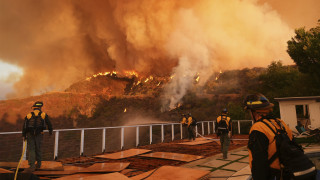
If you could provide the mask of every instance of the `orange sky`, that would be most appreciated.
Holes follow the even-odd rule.
[[[286,52],[286,43],[294,34],[294,29],[302,26],[313,27],[319,18],[320,0],[234,0],[230,1],[212,0],[191,0],[187,1],[171,0],[97,0],[93,1],[77,0],[34,1],[34,0],[1,1],[0,12],[0,60],[19,67],[24,70],[19,80],[14,74],[6,77],[15,77],[14,91],[8,97],[23,97],[50,91],[59,91],[63,90],[73,83],[98,72],[132,70],[145,74],[160,75],[176,75],[181,81],[170,84],[175,87],[187,87],[194,75],[199,72],[203,83],[215,71],[221,69],[234,69],[248,67],[262,66],[266,67],[271,61],[281,60],[286,64],[294,63]],[[183,92],[188,89],[183,88],[178,91]],[[174,92],[178,90],[171,87]]]

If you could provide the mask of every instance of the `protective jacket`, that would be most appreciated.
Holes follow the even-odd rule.
[[[182,125],[186,125],[187,124],[187,120],[186,117],[183,117],[181,123]]]
[[[219,131],[219,128],[223,128],[224,127],[219,127],[220,120],[221,121],[225,121],[226,122],[226,126],[228,126],[224,128],[227,128],[228,131],[231,131],[231,121],[230,117],[229,117],[226,115],[220,115],[222,116],[218,116],[217,119],[217,128]]]
[[[37,135],[41,133],[48,127],[48,129],[50,133],[51,134],[53,130],[52,127],[52,125],[47,114],[46,113],[41,111],[40,109],[36,108],[33,112],[29,113],[25,118],[24,125],[23,123],[22,133],[23,137],[26,137],[26,135],[28,132],[34,135]]]
[[[281,128],[274,119],[260,119],[251,127],[249,135],[248,150],[249,148],[249,161],[252,173],[254,179],[269,179],[273,177],[276,173],[280,172],[280,162],[277,156],[270,165],[269,159],[277,152],[276,146],[275,135],[269,127],[262,122],[263,121],[269,125],[275,132],[276,130],[275,126],[279,129]],[[285,129],[290,140],[292,140],[292,132],[286,124],[281,120],[277,119],[282,125]]]
[[[188,127],[191,126],[196,126],[197,124],[197,120],[191,116],[189,116],[187,120]]]

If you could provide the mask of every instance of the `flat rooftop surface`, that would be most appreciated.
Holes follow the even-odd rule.
[[[154,144],[143,146],[133,149],[121,151],[110,152],[99,155],[83,157],[61,159],[51,163],[55,165],[63,165],[64,169],[48,171],[44,169],[33,173],[42,179],[77,179],[81,178],[85,179],[110,178],[106,175],[109,175],[111,179],[115,177],[122,179],[130,178],[139,179],[139,175],[147,179],[156,179],[167,172],[175,172],[175,180],[182,175],[194,179],[200,178],[205,179],[218,174],[222,177],[228,177],[247,166],[249,162],[245,162],[248,156],[246,151],[247,141],[248,135],[234,135],[233,138],[241,140],[234,140],[229,147],[230,153],[227,160],[222,160],[221,148],[216,135],[207,135],[205,137],[210,139],[199,138],[195,141],[181,140],[176,140],[171,142]],[[1,167],[13,172],[15,168],[12,165],[17,163],[9,163],[10,167],[2,167],[7,163],[3,162]],[[191,172],[195,171],[200,176],[194,177],[185,172]],[[182,157],[197,157],[189,160],[179,159]],[[115,166],[108,166],[113,163]],[[177,172],[178,167],[182,168]],[[155,155],[156,153],[157,157],[151,157]],[[174,176],[168,176],[169,179]],[[235,151],[238,153],[233,153]]]

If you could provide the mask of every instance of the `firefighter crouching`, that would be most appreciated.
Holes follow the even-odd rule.
[[[232,123],[230,117],[227,116],[228,112],[226,108],[222,110],[221,114],[217,119],[217,135],[220,136],[221,151],[223,154],[223,159],[227,159],[228,148],[229,148],[230,143],[230,139],[232,135]]]
[[[254,122],[254,123],[250,130],[249,135],[248,149],[249,151],[249,161],[253,179],[256,180],[276,180],[281,179],[286,180],[295,179],[314,180],[316,172],[314,166],[310,160],[304,155],[303,150],[294,140],[291,129],[281,120],[274,117],[271,113],[274,105],[264,96],[261,94],[254,94],[247,96],[244,102],[245,109],[249,110]]]
[[[41,166],[41,147],[43,136],[43,130],[45,130],[48,126],[49,133],[51,137],[52,133],[52,125],[47,114],[46,113],[41,111],[41,109],[43,105],[43,103],[39,101],[37,101],[32,107],[33,111],[26,116],[25,119],[22,132],[24,141],[26,138],[27,140],[28,158],[28,162],[30,166],[29,168],[24,171],[29,172],[35,171],[36,167],[38,170]],[[37,161],[37,164],[35,164],[35,161]]]

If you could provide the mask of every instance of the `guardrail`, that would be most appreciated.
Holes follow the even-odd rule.
[[[107,127],[87,128],[65,129],[60,129],[52,130],[55,132],[54,155],[54,157],[55,161],[58,157],[59,137],[59,133],[65,131],[81,131],[80,152],[80,156],[83,156],[84,150],[84,141],[85,131],[88,130],[102,130],[102,152],[105,152],[106,148],[106,143],[105,145],[106,139],[106,130],[109,129],[121,129],[120,139],[121,143],[120,148],[123,149],[124,147],[124,134],[125,128],[136,128],[136,147],[138,147],[140,138],[139,137],[139,131],[140,127],[149,127],[149,131],[150,135],[149,143],[152,144],[152,140],[153,128],[155,126],[161,126],[161,142],[164,142],[164,126],[171,126],[171,140],[172,142],[175,138],[174,126],[176,125],[180,125],[180,139],[183,139],[183,127],[181,123],[165,123],[161,124],[145,124],[141,125],[123,126]],[[211,127],[212,129],[212,134],[215,133],[215,122],[217,121],[200,121],[197,123],[196,130],[196,134],[198,134],[198,130],[200,126],[201,128],[202,135],[205,135],[204,124],[207,123],[208,131],[207,129],[207,134],[211,134]],[[241,131],[240,122],[249,122],[254,123],[250,120],[232,120],[232,122],[237,124],[238,133],[239,135]],[[0,135],[16,134],[20,134],[23,132],[20,131],[16,132],[0,132]],[[24,154],[24,161],[26,158],[26,151]],[[44,131],[48,133],[48,130]]]

